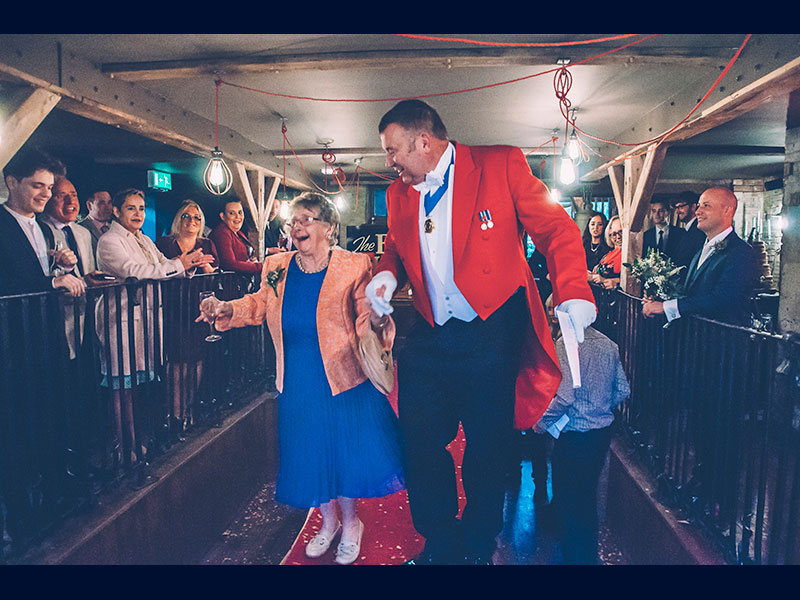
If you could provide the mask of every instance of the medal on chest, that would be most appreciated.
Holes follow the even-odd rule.
[[[484,230],[491,229],[494,225],[492,220],[491,215],[489,210],[485,210],[480,212],[479,213],[479,217],[481,221],[481,229]]]

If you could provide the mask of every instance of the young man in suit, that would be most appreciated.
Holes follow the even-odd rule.
[[[678,195],[673,204],[673,207],[678,220],[685,232],[682,251],[681,252],[684,258],[683,264],[689,265],[694,257],[694,255],[702,249],[706,239],[705,233],[699,229],[696,214],[698,202],[698,195],[690,191],[685,191]]]
[[[53,274],[53,266],[57,265],[70,272],[77,262],[76,255],[66,247],[55,252],[52,232],[34,218],[42,212],[51,196],[56,175],[64,175],[64,167],[60,162],[37,150],[24,150],[17,153],[3,169],[4,179],[9,192],[8,200],[0,211],[0,295],[29,293],[62,288],[75,298],[85,292],[85,281],[69,272],[59,275]]]
[[[521,149],[509,146],[467,146],[449,140],[443,123],[434,109],[417,99],[399,102],[383,118],[378,127],[388,166],[395,168],[400,177],[387,189],[388,227],[384,253],[365,292],[378,316],[392,312],[391,295],[408,280],[413,291],[413,303],[422,318],[411,328],[398,358],[398,411],[405,446],[406,478],[413,524],[426,539],[425,549],[413,564],[491,564],[496,536],[502,528],[505,480],[514,427],[527,430],[537,422],[557,391],[562,377],[545,313],[527,260],[521,234],[525,230],[546,257],[556,306],[568,313],[582,342],[584,328],[596,319],[596,309],[586,277],[586,263],[579,228],[532,173]],[[461,520],[457,519],[458,503],[454,466],[446,446],[456,436],[460,421],[467,439],[461,472],[467,503]]]
[[[684,232],[681,228],[671,225],[669,221],[670,214],[667,202],[660,200],[652,200],[650,206],[650,215],[654,226],[644,232],[642,256],[646,256],[651,248],[657,250],[671,259],[677,264],[684,264],[681,252]]]
[[[669,321],[685,316],[695,315],[742,326],[749,326],[751,297],[758,284],[758,263],[752,248],[733,231],[732,224],[737,205],[737,199],[731,190],[724,188],[710,188],[700,196],[697,212],[698,227],[705,233],[706,239],[702,251],[695,256],[688,269],[684,286],[684,296],[663,302],[644,299],[643,314],[647,317],[664,313]]]

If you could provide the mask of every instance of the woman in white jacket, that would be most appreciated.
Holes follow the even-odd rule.
[[[155,296],[152,285],[145,284],[139,288],[133,301],[133,311],[129,310],[127,289],[123,287],[117,301],[116,289],[109,289],[107,296],[101,297],[96,307],[96,327],[100,343],[101,371],[104,376],[101,385],[112,388],[117,439],[126,447],[132,447],[130,455],[132,463],[137,459],[132,416],[132,381],[129,332],[129,313],[133,315],[135,377],[137,385],[155,379],[156,351],[162,348],[161,338],[156,347],[154,334],[156,316],[158,320],[158,331],[162,332],[161,305],[154,306]],[[155,280],[183,276],[189,267],[207,265],[214,260],[214,256],[205,254],[199,249],[170,260],[165,257],[151,240],[141,232],[146,213],[144,193],[136,189],[126,189],[116,194],[112,201],[114,219],[108,231],[99,238],[97,248],[97,263],[99,269],[120,279]],[[123,408],[128,425],[125,432],[129,440],[122,439],[122,412]],[[117,338],[118,318],[121,326],[121,354],[118,349],[119,342]],[[148,314],[142,314],[143,306]],[[108,308],[104,305],[107,297]]]

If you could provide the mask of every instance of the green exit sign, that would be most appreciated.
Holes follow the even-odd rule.
[[[171,182],[171,174],[153,170],[148,170],[148,187],[160,191],[168,191],[172,189]]]

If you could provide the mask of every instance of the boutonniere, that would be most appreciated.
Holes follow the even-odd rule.
[[[285,271],[285,267],[280,267],[268,272],[266,275],[266,281],[272,288],[277,298],[278,297],[277,290],[277,284],[282,278]]]
[[[713,244],[711,253],[709,254],[709,258],[719,252],[723,250],[727,247],[728,243],[728,237]]]

